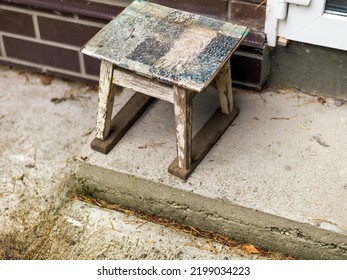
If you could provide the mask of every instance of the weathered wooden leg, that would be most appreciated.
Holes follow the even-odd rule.
[[[98,98],[99,96],[97,111],[96,136],[96,138],[103,140],[106,139],[109,134],[111,125],[112,112],[115,92],[113,91],[113,87],[112,83],[114,66],[112,63],[102,60],[101,63],[100,72],[99,91]]]
[[[176,126],[176,143],[177,147],[178,167],[181,169],[187,170],[190,168],[192,160],[192,108],[193,92],[176,86],[174,86],[174,107]]]
[[[170,173],[186,181],[190,175],[203,159],[222,135],[232,123],[239,113],[239,109],[233,106],[233,101],[231,84],[230,65],[228,62],[215,79],[219,95],[221,105],[221,109],[218,108],[217,110],[194,137],[191,141],[192,126],[192,99],[193,93],[188,91],[174,86],[174,98],[176,122],[177,146],[177,158],[171,164],[168,169]]]
[[[91,144],[91,148],[99,152],[106,154],[111,151],[114,146],[119,142],[126,133],[152,102],[154,99],[153,97],[149,96],[136,92],[118,113],[114,117],[111,122],[111,126],[110,135],[105,140],[101,140],[97,138],[94,139]]]
[[[220,102],[221,112],[225,114],[229,114],[232,112],[233,108],[233,103],[232,84],[230,62],[229,60],[220,71],[217,76],[216,79],[216,85],[219,97]]]

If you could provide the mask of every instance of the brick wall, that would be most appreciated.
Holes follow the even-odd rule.
[[[29,68],[34,71],[64,78],[81,80],[89,82],[97,82],[99,73],[99,61],[81,54],[80,50],[83,45],[108,22],[124,9],[132,0],[108,0],[104,1],[66,0],[0,0],[0,64]],[[265,81],[266,73],[266,55],[264,29],[265,5],[258,6],[261,0],[167,0],[154,0],[153,2],[188,11],[197,13],[216,18],[245,24],[253,28],[240,50],[233,56],[233,76],[236,83],[257,88],[261,88]]]

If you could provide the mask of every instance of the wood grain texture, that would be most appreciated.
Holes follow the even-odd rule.
[[[111,125],[112,112],[114,99],[114,93],[112,81],[114,68],[113,64],[107,61],[102,60],[100,68],[100,72],[99,91],[98,98],[99,96],[97,111],[96,136],[98,138],[102,140],[106,139],[109,134],[110,129]],[[122,90],[118,87],[115,89],[119,91]]]
[[[82,52],[93,57],[106,60],[120,67],[169,83],[198,92],[203,91],[213,79],[222,65],[229,59],[237,47],[248,33],[248,27],[229,23],[169,8],[144,1],[136,0],[117,17],[107,25],[85,45]]]
[[[153,79],[138,75],[136,73],[118,68],[115,68],[113,76],[113,83],[132,90],[137,91],[156,98],[173,103],[174,93],[173,87],[169,85],[159,82]]]
[[[177,152],[178,164],[179,168],[186,170],[190,168],[192,157],[192,107],[193,93],[189,90],[174,86],[174,107],[176,127],[176,138]]]
[[[233,108],[233,101],[232,86],[231,71],[230,62],[228,61],[219,72],[217,76],[216,77],[216,85],[219,97],[220,103],[221,112],[225,114],[229,114],[232,112]]]
[[[131,98],[117,114],[111,121],[111,127],[109,136],[105,140],[101,140],[97,138],[94,139],[91,144],[91,148],[99,152],[106,154],[120,141],[125,134],[136,121],[153,101],[155,98],[136,92]]]
[[[231,114],[225,114],[221,113],[219,109],[215,112],[205,124],[194,137],[192,141],[192,163],[188,169],[184,169],[179,167],[179,159],[177,158],[172,162],[168,169],[169,173],[170,173],[184,180],[186,180],[212,148],[218,140],[228,128],[239,114],[239,109],[235,106]]]

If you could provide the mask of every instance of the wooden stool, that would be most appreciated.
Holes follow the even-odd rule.
[[[247,34],[249,28],[173,9],[144,1],[136,0],[118,16],[107,25],[86,44],[81,52],[85,54],[101,59],[98,109],[97,113],[96,136],[91,145],[93,149],[103,153],[109,152],[144,111],[152,101],[153,97],[173,103],[175,112],[177,157],[169,167],[169,172],[185,180],[192,172],[236,117],[239,109],[233,107],[233,102],[230,63],[230,58]],[[221,107],[207,122],[192,140],[192,102],[194,94],[204,91],[212,82],[217,88]],[[137,92],[111,121],[114,97],[124,88],[132,89]]]

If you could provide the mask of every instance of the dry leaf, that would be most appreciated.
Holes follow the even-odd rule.
[[[318,97],[317,101],[322,104],[323,104],[327,103],[326,99],[322,97]]]
[[[242,247],[243,250],[245,254],[249,255],[250,254],[260,254],[260,252],[252,245],[246,245]]]

